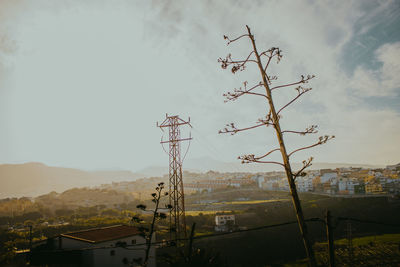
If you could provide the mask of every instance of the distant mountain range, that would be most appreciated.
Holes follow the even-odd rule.
[[[110,183],[113,181],[132,181],[145,176],[145,175],[136,174],[129,171],[84,171],[70,168],[52,167],[39,163],[26,163],[24,164],[4,164],[0,165],[0,199],[8,197],[25,196],[36,196],[54,191],[61,192],[71,188],[99,185],[105,183]]]
[[[32,197],[48,193],[52,191],[61,192],[74,187],[96,186],[102,184],[114,182],[131,181],[147,177],[159,177],[168,174],[168,167],[156,166],[151,166],[143,169],[136,173],[129,171],[122,170],[92,171],[85,171],[71,168],[53,167],[45,165],[41,163],[26,163],[22,164],[0,164],[0,199],[11,197],[18,197],[25,196]],[[251,172],[251,173],[283,170],[279,166],[275,166],[270,164],[242,164],[239,162],[224,162],[208,158],[189,159],[183,164],[184,170],[194,172],[206,172],[211,170],[221,172]],[[345,167],[381,168],[385,166],[376,165],[335,163],[314,163],[311,169],[323,169]],[[292,168],[297,169],[302,165],[298,163],[294,163]]]

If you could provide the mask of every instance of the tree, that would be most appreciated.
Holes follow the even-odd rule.
[[[150,211],[153,215],[151,223],[149,228],[141,227],[138,228],[142,231],[142,235],[145,237],[146,241],[145,258],[144,258],[142,266],[146,267],[148,263],[150,252],[152,239],[155,229],[156,221],[167,218],[166,214],[162,212],[159,212],[160,207],[159,207],[162,196],[167,196],[168,192],[162,193],[164,186],[164,182],[160,182],[155,189],[157,192],[150,194],[153,198],[152,200],[155,204],[154,210],[149,210],[145,205],[141,204],[137,205],[137,208],[146,211]],[[143,221],[138,217],[133,216],[131,220],[133,222],[140,223]],[[168,203],[164,208],[171,211],[172,206]],[[137,259],[133,260],[137,262],[141,261]]]
[[[259,119],[255,125],[243,128],[237,128],[234,123],[227,124],[219,133],[229,133],[233,135],[239,132],[265,126],[274,128],[279,146],[262,155],[258,156],[250,154],[237,157],[244,163],[260,163],[277,164],[284,168],[287,178],[298,223],[303,240],[310,266],[316,266],[315,257],[313,252],[312,245],[308,237],[308,233],[296,187],[295,180],[297,177],[305,175],[305,169],[312,165],[312,157],[303,161],[303,166],[294,173],[290,163],[290,157],[297,152],[324,144],[335,136],[322,136],[314,143],[288,152],[286,148],[283,135],[286,134],[294,134],[305,135],[317,133],[317,125],[312,125],[303,130],[282,130],[280,123],[283,111],[311,89],[302,86],[315,77],[314,75],[301,76],[299,80],[291,83],[275,85],[278,76],[270,76],[266,73],[270,64],[274,58],[279,63],[282,57],[282,52],[278,47],[273,47],[260,53],[257,49],[254,36],[251,32],[250,28],[246,24],[247,33],[233,39],[224,35],[224,39],[228,41],[227,45],[247,37],[250,41],[252,46],[252,50],[245,59],[234,60],[230,53],[224,58],[219,58],[218,61],[223,69],[230,68],[233,74],[239,71],[243,71],[249,63],[257,64],[262,80],[250,87],[246,80],[240,88],[224,94],[225,102],[236,100],[245,95],[250,95],[260,97],[266,100],[268,107],[268,111],[265,117]],[[274,104],[273,99],[272,91],[287,87],[295,87],[297,94],[295,97],[277,110]],[[268,156],[277,151],[281,152],[282,162],[266,160]]]
[[[55,210],[55,214],[57,217],[64,216],[70,216],[74,214],[74,211],[71,209],[65,208],[62,208]]]

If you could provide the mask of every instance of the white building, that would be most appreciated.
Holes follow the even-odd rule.
[[[304,177],[300,177],[296,178],[296,186],[298,191],[301,192],[306,192],[313,191],[313,178],[311,177],[306,176]]]
[[[60,235],[58,239],[58,249],[66,251],[77,250],[82,250],[81,256],[81,266],[105,267],[108,266],[136,266],[135,264],[131,265],[133,259],[144,259],[146,246],[145,243],[145,239],[139,235],[140,231],[135,227],[126,225],[117,225],[108,227],[98,228],[75,232]],[[156,266],[156,258],[155,247],[150,248],[150,254],[148,266]],[[154,234],[152,242],[156,241]]]
[[[324,183],[332,179],[333,178],[337,178],[337,173],[335,172],[327,172],[323,173],[320,177],[321,181],[321,183]]]
[[[255,175],[251,177],[252,181],[253,179],[257,184],[259,188],[262,188],[263,186],[264,181],[265,183],[265,177],[261,175]]]
[[[232,229],[232,228],[235,224],[235,215],[227,215],[223,214],[225,215],[216,215],[215,218],[216,227],[215,225],[215,231],[228,231]]]
[[[388,165],[387,164],[386,169],[393,170],[397,170],[395,169],[400,168],[400,163],[399,163],[395,165]]]
[[[288,191],[289,191],[289,186],[287,178],[283,177],[285,178],[281,178],[278,183],[279,187],[279,190]]]
[[[268,190],[276,190],[278,189],[279,179],[280,178],[272,178],[267,180],[262,183],[262,188]]]
[[[342,192],[346,192],[349,194],[354,194],[355,192],[355,186],[359,185],[359,181],[355,178],[346,178],[340,177],[338,180],[338,191],[344,193]]]

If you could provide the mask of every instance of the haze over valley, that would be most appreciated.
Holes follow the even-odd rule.
[[[88,171],[70,168],[66,168],[49,166],[41,163],[33,162],[35,163],[13,164],[0,164],[0,198],[17,197],[34,197],[54,191],[61,193],[67,189],[83,187],[92,187],[115,182],[130,181],[134,181],[140,178],[155,177],[162,177],[168,173],[168,168],[165,166],[153,166],[145,168],[139,170],[138,173],[124,170],[110,170]],[[252,173],[274,171],[281,169],[266,165],[242,164],[235,162],[228,163],[214,160],[210,158],[199,158],[185,162],[184,169],[191,172],[200,173],[204,173],[208,171],[225,172],[247,172]],[[378,165],[333,163],[314,163],[313,169],[321,169],[345,167],[355,167],[374,168],[383,167]],[[297,169],[301,164],[296,164],[292,165]]]

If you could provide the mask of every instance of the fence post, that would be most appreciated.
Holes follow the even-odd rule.
[[[329,210],[327,210],[326,213],[326,229],[328,242],[328,246],[330,267],[334,267],[335,265],[335,259],[334,246],[333,231],[331,221],[331,215]]]
[[[193,241],[194,234],[195,228],[196,223],[194,222],[192,226],[190,236],[188,250],[188,262],[192,261],[191,260],[192,253]]]

